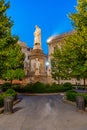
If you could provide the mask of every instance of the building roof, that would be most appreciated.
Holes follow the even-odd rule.
[[[71,32],[64,33],[62,34],[49,37],[47,41],[48,44],[52,43],[54,41],[58,40],[59,41],[66,36],[71,34],[75,31],[71,31]]]
[[[18,44],[22,47],[28,48],[25,42],[19,41],[18,40]]]

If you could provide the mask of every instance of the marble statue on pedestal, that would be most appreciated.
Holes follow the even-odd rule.
[[[41,30],[36,24],[36,29],[34,33],[34,44],[37,43],[41,44]]]

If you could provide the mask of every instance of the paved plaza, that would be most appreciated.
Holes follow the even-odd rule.
[[[14,106],[14,113],[9,115],[1,114],[0,115],[0,130],[87,130],[87,112],[83,112],[83,113],[77,111],[75,106],[71,105],[72,104],[64,103],[62,100],[62,95],[58,94],[59,95],[35,96],[21,96],[22,100],[22,101],[18,103],[18,104]]]

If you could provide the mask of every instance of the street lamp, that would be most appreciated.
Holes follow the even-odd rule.
[[[46,61],[45,63],[46,67],[46,71],[47,71],[50,64],[49,61]]]
[[[45,63],[47,67],[49,66],[49,62],[47,60],[46,63]]]
[[[46,61],[45,65],[46,63],[46,70],[47,76],[51,76],[50,63],[49,61]]]

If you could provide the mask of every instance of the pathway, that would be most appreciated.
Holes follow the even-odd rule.
[[[15,105],[14,109],[14,113],[9,115],[1,114],[0,115],[0,130],[87,130],[87,112],[82,112],[84,113],[77,112],[76,107],[72,105],[65,103],[62,102],[62,95],[58,94],[59,95],[40,96],[22,96],[22,101],[16,105]]]

